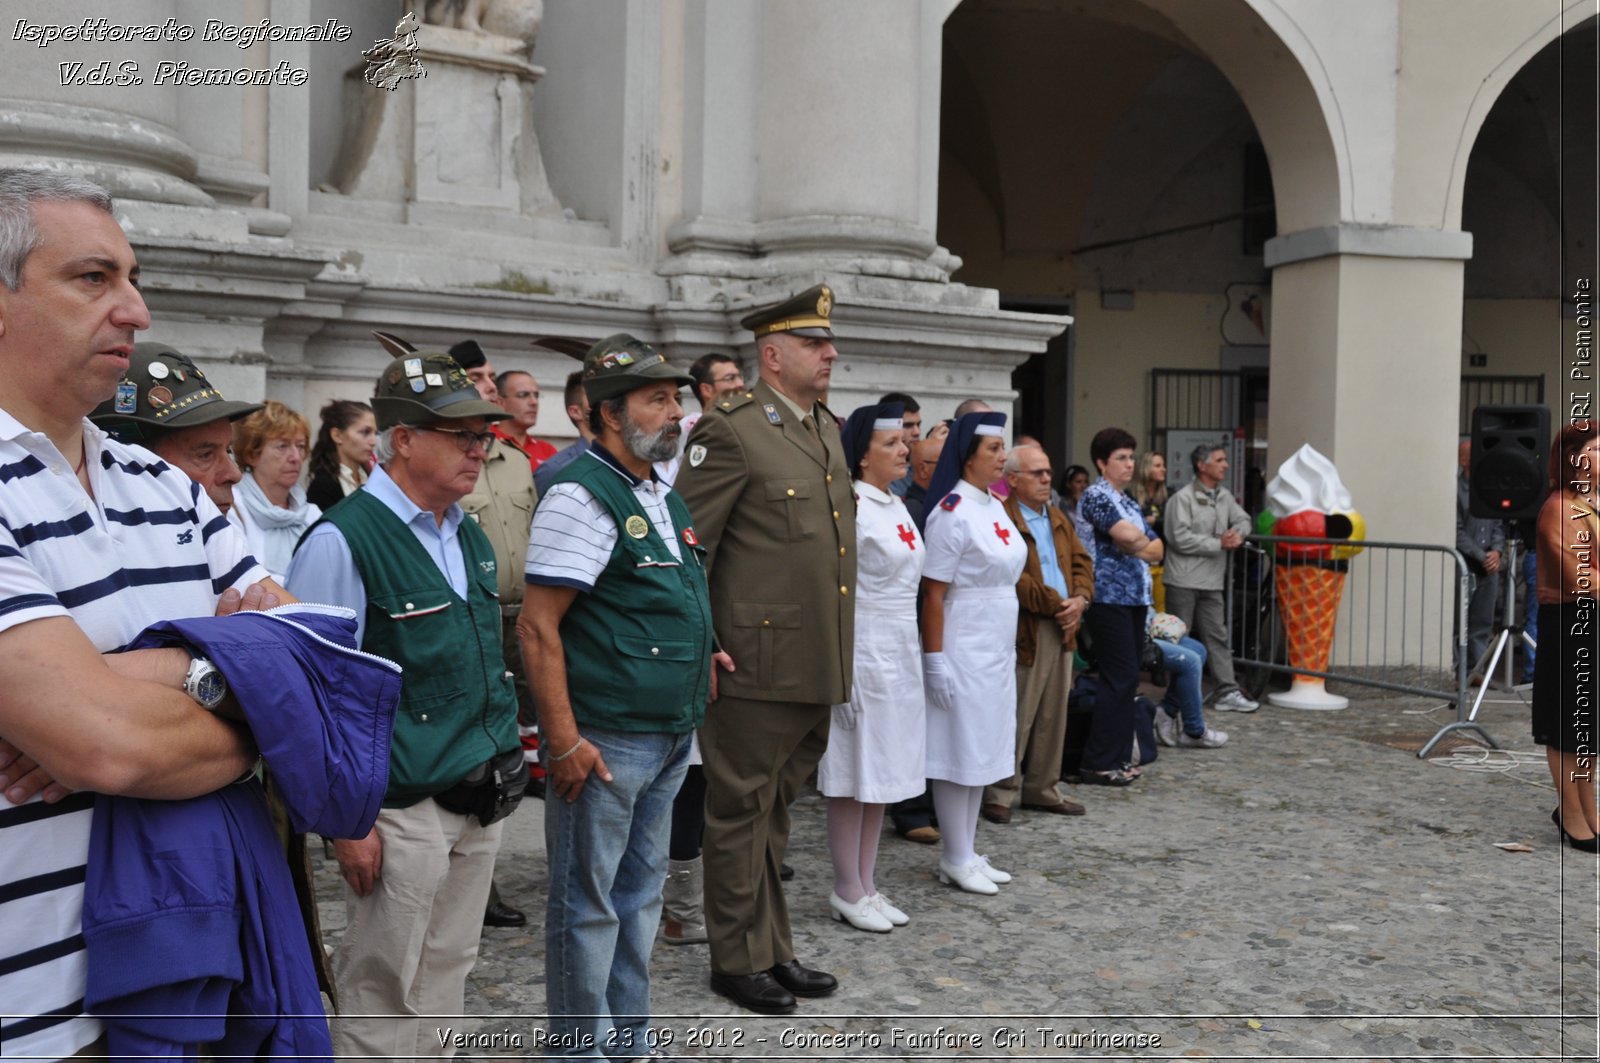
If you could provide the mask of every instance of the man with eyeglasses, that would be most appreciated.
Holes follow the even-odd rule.
[[[1017,726],[1014,776],[986,787],[980,812],[989,823],[1009,824],[1018,794],[1023,808],[1058,815],[1083,815],[1084,806],[1063,797],[1059,789],[1067,723],[1067,696],[1072,684],[1072,657],[1083,615],[1094,590],[1093,563],[1065,514],[1050,504],[1052,470],[1049,456],[1035,443],[1016,446],[1005,461],[1004,474],[1010,491],[1003,506],[1027,545],[1028,557],[1016,590],[1019,604],[1016,649]]]
[[[366,838],[335,840],[334,847],[344,881],[348,928],[332,963],[343,1014],[333,1025],[335,1050],[341,1058],[437,1058],[451,1054],[436,1030],[463,1010],[465,979],[474,963],[504,815],[514,808],[526,783],[517,731],[515,695],[503,663],[496,560],[488,537],[458,504],[477,484],[495,422],[507,413],[479,396],[464,370],[443,351],[415,350],[393,360],[380,376],[372,403],[380,433],[377,467],[367,482],[314,526],[297,548],[286,582],[306,599],[355,609],[361,648],[399,662],[406,672],[391,745],[390,779],[376,827]]]
[[[124,385],[90,414],[90,420],[120,442],[145,446],[200,485],[224,516],[233,506],[232,486],[243,476],[231,450],[231,423],[261,409],[261,405],[227,400],[189,357],[166,345],[147,342],[134,345]]]

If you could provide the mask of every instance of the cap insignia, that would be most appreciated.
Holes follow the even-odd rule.
[[[147,400],[152,407],[160,407],[172,402],[174,396],[172,391],[164,386],[158,385],[151,388],[147,394]],[[161,363],[152,363],[153,368]]]

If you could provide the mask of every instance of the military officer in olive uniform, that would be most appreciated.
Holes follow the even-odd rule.
[[[686,501],[707,554],[713,618],[720,647],[732,657],[736,669],[725,676],[700,734],[707,788],[704,847],[705,904],[714,990],[755,1011],[780,1014],[793,1010],[796,996],[826,996],[838,984],[830,974],[805,968],[796,961],[779,873],[790,830],[789,805],[826,748],[832,705],[849,700],[854,639],[855,537],[853,495],[836,418],[822,403],[837,356],[830,324],[832,292],[821,284],[786,302],[748,315],[740,323],[755,333],[760,380],[748,391],[724,396],[707,410],[688,440],[675,488]]]

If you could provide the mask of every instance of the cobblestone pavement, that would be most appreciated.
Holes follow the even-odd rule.
[[[936,881],[937,850],[884,835],[877,886],[913,919],[887,936],[860,932],[828,918],[829,871],[822,800],[813,794],[795,803],[788,895],[799,959],[839,975],[840,991],[780,1019],[746,1014],[708,990],[706,946],[656,947],[652,965],[657,1027],[670,1032],[669,1053],[687,1058],[1289,1058],[1314,1059],[1597,1058],[1597,859],[1561,846],[1548,815],[1555,802],[1542,752],[1528,739],[1527,708],[1510,693],[1487,702],[1480,718],[1509,754],[1470,752],[1421,761],[1412,752],[1453,714],[1445,707],[1350,688],[1351,709],[1316,714],[1266,707],[1256,714],[1210,713],[1233,740],[1219,750],[1166,749],[1132,789],[1070,788],[1090,811],[1079,819],[1020,811],[1007,827],[980,823],[979,850],[1017,877],[995,897],[970,896]],[[541,806],[531,802],[511,818],[497,876],[506,900],[529,912],[528,930],[486,930],[459,1029],[482,1035],[470,1058],[537,1058],[544,1000],[542,918],[545,877]],[[324,900],[324,926],[333,942],[344,922],[341,905]],[[331,862],[320,872],[323,898],[338,897]],[[1502,851],[1508,842],[1525,843],[1533,852]]]

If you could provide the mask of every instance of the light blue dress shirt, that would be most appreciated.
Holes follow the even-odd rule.
[[[1065,577],[1061,570],[1053,539],[1053,533],[1047,511],[1037,512],[1019,500],[1018,505],[1033,538],[1040,560],[1042,577],[1046,585],[1057,592],[1064,599],[1070,597]]]
[[[285,588],[299,600],[349,607],[356,612],[358,644],[364,639],[364,622],[367,603],[365,589],[346,540],[336,526],[324,521],[313,528],[295,551],[285,578]],[[464,512],[458,504],[451,504],[441,526],[432,513],[417,506],[387,474],[383,468],[378,466],[360,489],[372,495],[405,523],[457,595],[465,600],[468,585],[464,558],[458,535]]]

